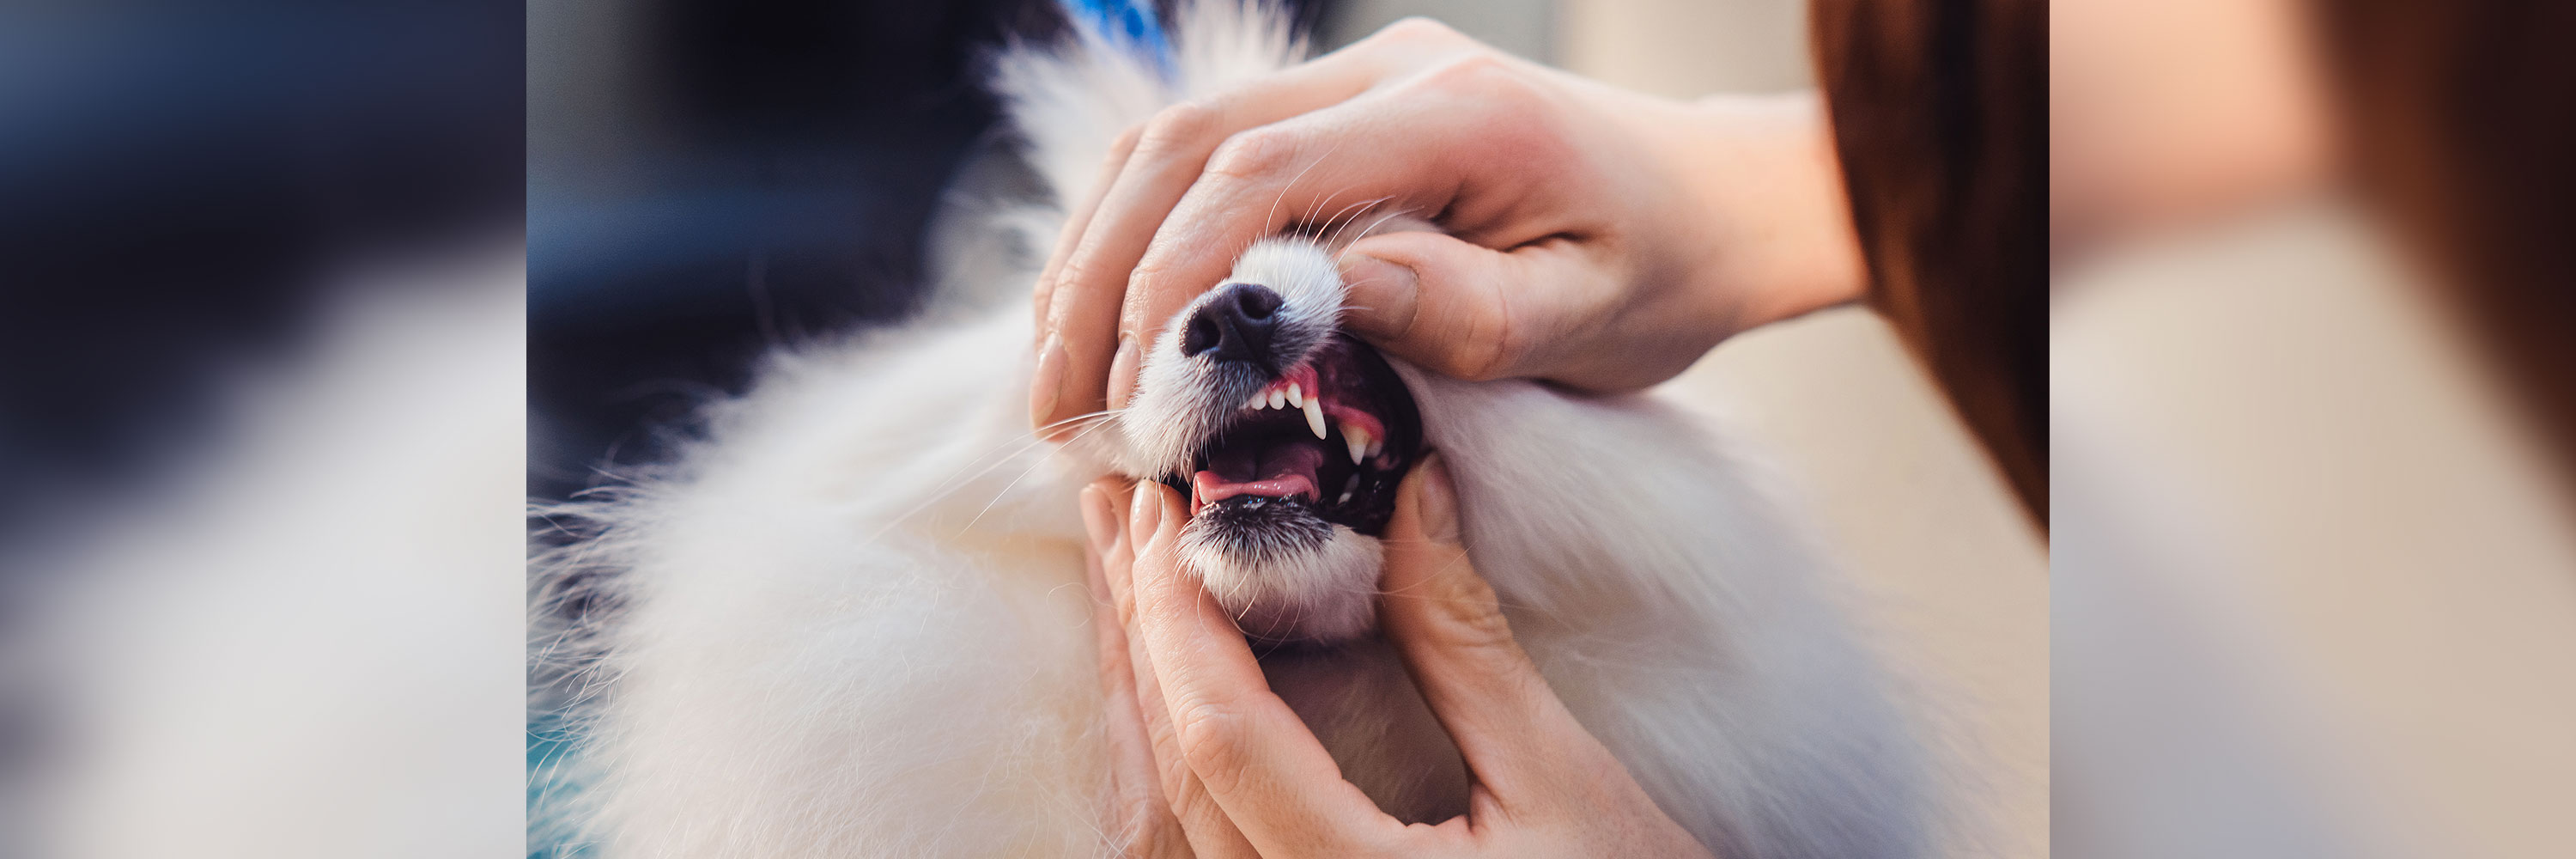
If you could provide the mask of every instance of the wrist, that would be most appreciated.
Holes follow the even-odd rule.
[[[1679,153],[1695,223],[1702,225],[1694,244],[1703,254],[1689,264],[1694,294],[1702,299],[1711,324],[1725,336],[1859,299],[1866,291],[1867,274],[1826,115],[1815,92],[1765,96],[1715,96],[1691,102],[1690,152]]]

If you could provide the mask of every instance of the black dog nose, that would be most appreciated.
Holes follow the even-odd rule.
[[[1263,286],[1245,283],[1223,285],[1189,320],[1182,343],[1183,354],[1193,357],[1207,352],[1216,361],[1241,361],[1267,366],[1272,362],[1270,347],[1278,322],[1276,314],[1283,300],[1278,294]]]

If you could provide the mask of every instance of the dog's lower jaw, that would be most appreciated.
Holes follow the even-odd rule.
[[[1248,637],[1259,641],[1333,644],[1366,635],[1375,627],[1377,586],[1383,565],[1381,541],[1333,524],[1330,535],[1314,545],[1254,552],[1215,535],[1203,520],[1194,520],[1183,529],[1179,546],[1181,559]]]

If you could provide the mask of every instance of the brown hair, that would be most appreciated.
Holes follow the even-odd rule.
[[[2441,3],[2344,0],[2312,6],[2334,78],[2348,151],[2364,196],[2433,274],[2437,292],[2471,332],[2557,455],[2561,477],[2576,478],[2576,237],[2565,211],[2576,196],[2576,55],[2566,42],[2576,30],[2576,4],[2465,0]]]
[[[2046,333],[2047,248],[2046,8],[2037,0],[1817,0],[1812,9],[1815,55],[1858,234],[1871,278],[1869,298],[1926,366],[2043,531],[2047,526]]]

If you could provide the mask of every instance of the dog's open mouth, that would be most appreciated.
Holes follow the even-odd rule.
[[[1166,480],[1190,495],[1193,517],[1214,506],[1224,513],[1275,521],[1300,512],[1377,537],[1393,514],[1397,486],[1420,452],[1421,426],[1415,403],[1399,377],[1373,347],[1338,334],[1302,364],[1286,369],[1253,394],[1194,456],[1187,484]]]

